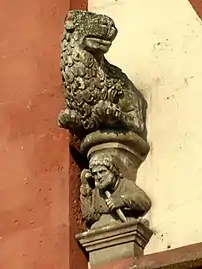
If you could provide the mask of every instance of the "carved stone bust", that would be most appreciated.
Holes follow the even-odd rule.
[[[111,155],[104,153],[102,153],[91,158],[88,169],[83,170],[81,177],[82,184],[80,189],[81,197],[81,207],[83,216],[90,225],[100,220],[99,224],[91,227],[106,226],[107,222],[113,224],[122,221],[122,218],[116,210],[121,208],[126,219],[123,221],[141,217],[150,210],[151,201],[142,189],[137,186],[134,182],[123,177],[118,168]],[[110,192],[111,197],[107,197],[106,191]]]

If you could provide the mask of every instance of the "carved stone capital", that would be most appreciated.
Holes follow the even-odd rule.
[[[149,151],[149,144],[142,138],[137,134],[133,132],[129,131],[108,130],[105,129],[90,133],[87,135],[81,143],[81,152],[89,159],[96,154],[105,153],[109,154],[114,157],[116,163],[124,177],[133,180],[135,183],[136,179],[137,170],[146,157]]]

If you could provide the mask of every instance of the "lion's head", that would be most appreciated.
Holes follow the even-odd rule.
[[[72,10],[67,14],[65,21],[65,29],[68,34],[69,32],[76,42],[77,45],[84,49],[93,53],[100,53],[104,54],[108,51],[111,45],[117,34],[117,28],[116,28],[113,20],[107,16],[93,13],[85,11],[76,10]]]

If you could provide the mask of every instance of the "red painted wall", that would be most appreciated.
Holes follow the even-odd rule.
[[[70,230],[72,209],[69,205],[70,194],[74,185],[69,186],[69,180],[75,179],[75,164],[69,164],[68,132],[59,129],[56,122],[57,116],[64,103],[61,88],[61,80],[59,68],[59,45],[61,33],[63,29],[63,19],[70,7],[74,8],[73,4],[66,0],[24,0],[14,1],[0,0],[0,81],[0,197],[0,269],[78,269],[81,264],[86,266],[86,261],[83,254],[74,241],[75,250],[69,242],[75,230]],[[75,1],[76,8],[86,7],[84,1]],[[72,251],[78,259],[73,261]],[[74,227],[77,231],[80,227]]]
[[[196,12],[201,19],[202,17],[202,0],[189,0]]]
[[[70,0],[70,9],[80,9],[87,10],[88,4],[88,0]]]

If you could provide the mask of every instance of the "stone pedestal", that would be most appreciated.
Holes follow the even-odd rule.
[[[111,225],[96,229],[87,231],[80,234],[76,235],[76,238],[89,254],[89,259],[91,266],[96,266],[104,263],[108,263],[117,260],[130,257],[138,257],[143,255],[143,251],[149,240],[152,235],[152,231],[140,220],[135,220],[120,224],[118,224],[113,226]]]

